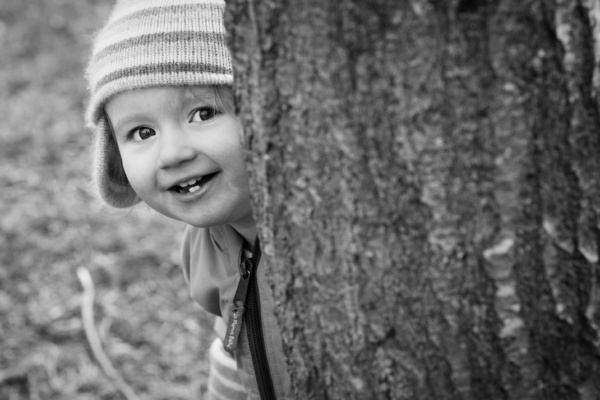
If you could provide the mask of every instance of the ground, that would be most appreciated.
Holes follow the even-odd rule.
[[[107,375],[92,352],[81,318],[83,288],[77,274],[79,267],[89,271],[95,286],[94,307],[94,329],[100,338],[103,350],[119,375],[140,399],[191,399],[205,385],[207,372],[206,351],[212,338],[211,319],[190,298],[180,269],[178,248],[183,226],[156,215],[142,206],[126,211],[108,209],[95,199],[89,183],[91,133],[84,129],[82,116],[86,94],[86,85],[83,75],[93,33],[107,17],[113,1],[75,0],[3,0],[0,6],[0,186],[0,399],[14,400],[35,399],[124,399],[113,378]]]

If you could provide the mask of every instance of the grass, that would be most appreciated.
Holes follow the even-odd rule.
[[[207,371],[206,350],[212,338],[212,320],[190,298],[179,267],[179,243],[182,225],[157,215],[142,206],[128,211],[110,210],[94,199],[89,183],[91,134],[84,129],[82,117],[86,93],[83,75],[92,36],[108,15],[113,1],[73,0],[3,0],[0,4],[0,182],[0,375],[0,399],[123,399],[113,382],[104,374],[90,350],[83,328],[80,313],[82,288],[76,274],[77,267],[89,269],[95,284],[95,325],[107,354],[121,375],[142,399],[190,399],[192,391],[205,385]]]

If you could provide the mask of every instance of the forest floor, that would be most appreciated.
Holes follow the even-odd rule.
[[[86,94],[86,85],[83,75],[93,33],[107,17],[113,1],[85,0],[1,0],[0,5],[0,184],[0,400],[125,399],[115,380],[102,368],[90,346],[81,315],[83,290],[77,271],[83,268],[90,273],[95,287],[94,304],[94,332],[99,336],[103,350],[121,378],[133,389],[139,399],[191,399],[205,385],[207,372],[206,351],[212,338],[212,319],[191,300],[179,266],[179,243],[183,226],[156,215],[142,206],[126,211],[108,209],[93,198],[89,183],[91,133],[83,128],[83,110]]]

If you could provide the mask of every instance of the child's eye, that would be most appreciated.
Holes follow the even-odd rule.
[[[208,120],[213,118],[220,114],[221,114],[221,112],[211,107],[203,107],[193,111],[189,122],[199,122]]]
[[[151,137],[156,135],[156,133],[154,129],[145,127],[141,127],[135,129],[130,132],[130,138],[134,141],[143,141]]]

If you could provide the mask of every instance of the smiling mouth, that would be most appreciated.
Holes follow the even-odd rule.
[[[173,186],[168,190],[173,191],[182,194],[192,193],[198,190],[215,177],[219,173],[217,172],[211,174],[205,175],[200,178],[192,179]]]

